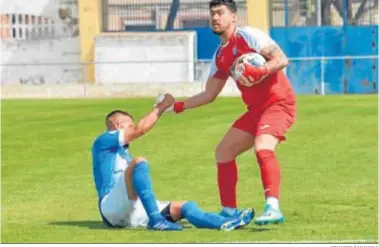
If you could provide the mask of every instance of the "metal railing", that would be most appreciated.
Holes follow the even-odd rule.
[[[336,94],[363,93],[377,93],[378,79],[379,55],[373,55],[371,56],[344,56],[322,57],[303,57],[289,58],[290,64],[285,70],[295,90],[299,94],[317,94],[321,95]],[[19,70],[33,70],[33,77],[28,77],[14,83],[2,81],[1,85],[66,85],[76,85],[84,75],[89,66],[96,64],[111,64],[116,67],[122,64],[160,64],[163,62],[151,60],[149,61],[110,61],[86,63],[45,63],[37,64],[33,63],[17,64],[1,64],[0,69],[2,69],[2,77],[6,78],[11,75],[13,76]],[[210,64],[210,60],[199,60],[194,62],[194,84],[201,84],[205,82],[209,72]],[[72,79],[72,82],[66,81],[55,82],[51,73],[72,73],[72,76],[65,76]],[[118,83],[118,85],[129,85],[132,81],[125,81],[125,83]],[[190,61],[172,61],[176,63],[187,63]],[[152,83],[147,81],[146,88],[150,87]],[[189,81],[183,81],[183,83],[192,83]],[[145,83],[140,83],[142,88]],[[75,84],[75,78],[79,79]],[[7,77],[7,73],[11,73]],[[86,87],[84,82],[83,87]],[[163,61],[166,63],[170,61]]]
[[[103,0],[103,32],[128,31],[142,31],[161,30],[184,29],[209,26],[209,0],[123,0]],[[246,0],[236,0],[238,8],[238,20],[239,24],[243,25],[247,24]]]
[[[378,77],[379,55],[368,55],[366,56],[337,56],[315,57],[303,57],[289,58],[290,64],[286,69],[287,74],[291,80],[298,92],[303,93],[311,93],[323,95],[339,93],[377,93]],[[304,92],[300,85],[304,85],[305,90]],[[352,87],[358,88],[354,90],[348,90]],[[367,87],[363,91],[362,87]],[[367,66],[369,64],[372,66]]]
[[[341,26],[345,24],[352,25],[366,25],[379,24],[378,5],[379,0],[270,0],[270,16],[271,26],[275,27],[292,26],[322,26],[326,25],[335,26]]]

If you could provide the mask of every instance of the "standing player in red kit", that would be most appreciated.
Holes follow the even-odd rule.
[[[221,43],[213,56],[210,74],[204,91],[184,101],[176,101],[172,108],[176,113],[180,113],[187,109],[195,108],[213,102],[223,88],[229,76],[233,77],[233,63],[243,54],[254,52],[259,53],[266,58],[267,62],[264,66],[256,67],[242,62],[238,65],[241,76],[234,79],[242,95],[243,100],[247,107],[247,111],[238,119],[234,123],[217,147],[216,152],[218,174],[218,184],[221,202],[223,208],[220,214],[227,216],[238,214],[236,195],[236,187],[238,178],[236,160],[237,156],[253,147],[260,170],[266,202],[263,214],[255,219],[255,223],[259,225],[274,223],[280,223],[284,221],[284,217],[279,208],[279,195],[281,174],[279,164],[274,151],[280,142],[285,140],[285,133],[295,121],[296,107],[295,95],[288,79],[281,70],[287,66],[288,61],[284,53],[272,39],[260,30],[249,27],[236,27],[236,3],[232,0],[213,0],[209,2],[210,12],[210,19],[213,32],[221,37]]]

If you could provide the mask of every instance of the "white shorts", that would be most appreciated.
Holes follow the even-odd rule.
[[[126,185],[124,181],[124,172],[121,172],[113,188],[102,200],[100,204],[100,208],[101,212],[106,219],[114,226],[121,227],[146,227],[149,221],[149,219],[143,206],[140,200],[135,201],[129,200]],[[160,212],[171,202],[164,202],[156,201]]]

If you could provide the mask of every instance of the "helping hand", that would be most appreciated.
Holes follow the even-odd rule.
[[[175,102],[175,98],[170,94],[158,94],[156,98],[156,100],[153,106],[154,108],[158,107],[162,107],[164,110],[164,112],[172,112],[173,110],[173,106]]]

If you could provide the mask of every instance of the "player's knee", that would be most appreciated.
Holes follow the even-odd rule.
[[[182,209],[187,202],[188,201],[174,201],[170,203],[169,213],[173,221],[177,221],[183,218]]]
[[[143,157],[141,156],[142,157],[138,157],[133,160],[134,162],[135,163],[137,164],[148,161]]]
[[[137,165],[138,165],[142,164],[147,163],[145,158],[143,157],[136,157],[138,158],[134,158],[129,164],[129,166],[133,171],[134,169]]]
[[[229,146],[222,143],[221,143],[216,147],[215,154],[216,161],[220,163],[224,162],[228,162],[235,159],[235,155],[231,152],[231,147],[227,147]]]
[[[254,141],[254,148],[256,152],[262,150],[269,150],[274,151],[276,147],[279,142],[278,138],[272,135],[267,134],[263,134],[256,137]]]
[[[175,212],[180,212],[182,207],[188,202],[186,201],[175,201],[171,203],[171,206]]]
[[[223,143],[219,143],[221,144],[218,144],[215,150],[215,152],[216,158],[224,153],[226,153],[224,152],[228,150],[227,149]]]
[[[190,201],[186,201],[182,206],[181,208],[185,210],[185,211],[192,208],[197,207],[197,205],[195,201],[191,200]]]
[[[133,160],[129,166],[133,174],[136,171],[142,171],[149,172],[149,166],[145,158],[143,157],[138,157],[134,159]]]

